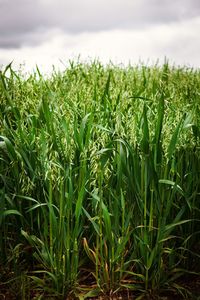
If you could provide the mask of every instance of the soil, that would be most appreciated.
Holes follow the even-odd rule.
[[[147,295],[140,299],[143,300],[181,300],[185,299],[190,300],[200,300],[200,276],[191,276],[185,277],[175,283],[183,288],[183,295],[184,293],[184,289],[189,292],[187,295],[185,293],[185,298],[176,292],[168,291],[163,292],[158,295]],[[9,283],[7,284],[0,282],[0,300],[22,300],[22,295],[19,296],[19,286],[11,279],[9,273]],[[123,291],[118,294],[111,297],[111,296],[102,295],[96,298],[87,298],[87,300],[135,300],[140,295],[135,293],[128,291]],[[30,293],[25,300],[38,300],[42,293],[38,291],[34,290],[30,292]],[[58,300],[58,297],[49,297],[48,295],[44,295],[41,299],[50,300]],[[72,296],[65,299],[66,300],[73,300],[78,299]]]

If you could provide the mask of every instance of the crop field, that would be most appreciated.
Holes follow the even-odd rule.
[[[162,66],[103,66],[98,61],[88,64],[71,62],[68,68],[63,72],[54,71],[51,76],[45,77],[38,68],[31,74],[25,77],[23,73],[14,71],[11,64],[0,71],[0,299],[18,299],[22,300],[41,299],[185,299],[200,299],[200,92],[200,71],[184,67],[173,67],[166,63]]]

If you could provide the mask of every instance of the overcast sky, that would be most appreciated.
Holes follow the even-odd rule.
[[[87,60],[98,58],[103,62],[126,63],[130,62],[134,64],[140,61],[145,62],[154,62],[158,59],[162,60],[166,56],[172,63],[191,66],[200,67],[200,0],[0,0],[0,65],[5,65],[14,60],[15,66],[26,63],[26,69],[31,70],[37,63],[45,71],[51,69],[52,64],[62,68],[69,59],[76,59],[80,54],[80,59]]]

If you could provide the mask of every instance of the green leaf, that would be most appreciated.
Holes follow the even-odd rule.
[[[18,211],[14,209],[9,209],[11,210],[7,210],[2,213],[3,218],[4,217],[12,215],[18,215],[22,217],[23,217],[21,213]]]
[[[168,146],[167,153],[168,160],[169,159],[171,159],[173,154],[174,154],[175,148],[176,150],[176,145],[177,145],[180,132],[183,124],[183,121],[185,117],[184,115],[179,122],[173,133],[173,136],[172,134],[171,140]]]

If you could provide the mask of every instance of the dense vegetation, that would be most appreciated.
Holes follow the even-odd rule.
[[[170,67],[167,63],[161,67],[148,67],[144,66],[132,67],[102,66],[99,62],[88,64],[71,63],[70,67],[62,73],[56,71],[48,78],[43,77],[39,70],[25,78],[22,74],[13,71],[11,64],[0,72],[0,286],[0,295],[9,292],[13,299],[64,299],[73,298],[84,299],[100,295],[108,295],[113,296],[123,294],[126,300],[131,295],[143,299],[164,295],[165,291],[177,293],[183,297],[192,297],[187,287],[181,284],[183,276],[196,277],[200,271],[200,121],[200,70]]]

